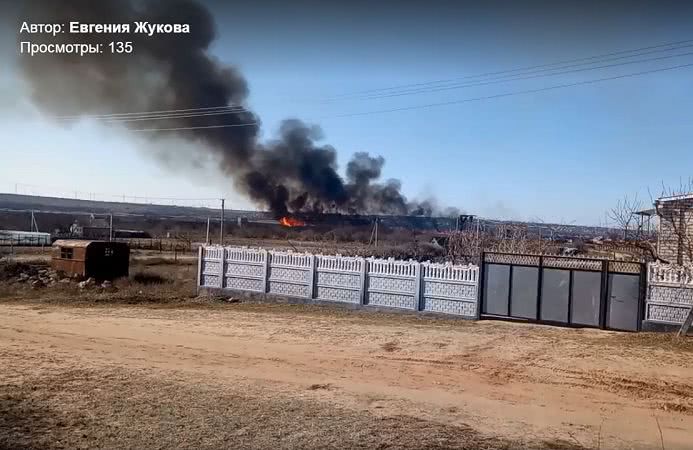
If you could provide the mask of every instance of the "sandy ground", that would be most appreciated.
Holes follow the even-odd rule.
[[[475,322],[295,305],[227,304],[211,307],[73,306],[0,301],[0,448],[222,448],[606,448],[693,449],[693,344],[674,340],[671,336],[570,329],[490,321]]]

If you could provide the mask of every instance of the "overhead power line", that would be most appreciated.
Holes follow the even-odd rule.
[[[227,105],[225,106],[195,108],[170,110],[118,113],[98,115],[82,114],[84,115],[55,116],[53,119],[64,120],[88,118],[95,119],[111,119],[123,117],[124,118],[136,116],[153,116],[170,114],[175,113],[205,112],[220,111],[247,111],[243,106],[231,106]]]
[[[539,78],[548,77],[601,69],[637,64],[681,57],[693,55],[693,51],[684,53],[656,57],[590,67],[586,67],[550,73],[538,73],[542,72],[560,70],[571,66],[559,68],[546,69],[534,72],[519,74],[515,76],[476,82],[460,84],[445,85],[434,87],[414,89],[403,91],[395,92],[359,97],[354,99],[375,99],[395,97],[416,94],[429,93],[495,84]],[[693,47],[692,44],[685,47]],[[534,75],[530,74],[537,73]]]
[[[381,92],[394,91],[404,89],[448,83],[487,77],[544,68],[554,66],[587,61],[631,53],[654,49],[663,49],[657,51],[670,51],[675,49],[664,49],[664,47],[671,47],[693,43],[693,39],[689,39],[680,41],[613,52],[597,55],[542,64],[523,67],[460,77],[430,81],[426,82],[412,83],[388,87],[365,90],[342,94],[328,98],[328,100],[333,100],[356,96]],[[634,57],[638,55],[630,55],[629,57]]]
[[[423,109],[486,100],[534,93],[571,87],[591,84],[625,78],[640,76],[653,73],[668,71],[684,68],[693,67],[693,63],[684,64],[655,69],[609,77],[588,80],[545,87],[541,88],[510,92],[486,96],[463,99],[441,102],[385,109],[336,115],[327,117],[347,117],[369,115],[410,110]]]
[[[182,131],[186,130],[207,129],[238,127],[254,126],[259,125],[256,121],[251,123],[231,124],[204,126],[181,127],[171,128],[159,128],[143,129],[129,130],[136,132],[147,132],[170,131]]]
[[[182,114],[177,114],[153,116],[134,117],[111,119],[105,119],[104,122],[111,123],[115,123],[139,121],[144,121],[159,120],[203,117],[210,116],[228,115],[235,114],[248,113],[251,111],[241,110],[235,110],[231,111],[225,111],[204,113]]]

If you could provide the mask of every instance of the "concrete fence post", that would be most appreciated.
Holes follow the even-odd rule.
[[[201,285],[202,281],[202,277],[203,257],[203,246],[199,246],[198,251],[197,275],[196,289],[196,293],[199,295]]]
[[[310,262],[308,277],[309,286],[308,287],[308,299],[314,299],[316,294],[316,285],[315,287],[316,279],[316,257],[314,254],[310,254],[309,262]]]
[[[361,262],[360,273],[360,286],[359,293],[360,305],[364,305],[366,300],[367,278],[367,262],[366,258],[360,258]]]
[[[222,246],[221,249],[220,273],[220,286],[222,289],[226,287],[226,278],[225,274],[226,262],[226,248]]]
[[[414,307],[416,311],[420,311],[423,309],[422,286],[422,268],[420,262],[415,262],[415,278]]]
[[[264,264],[262,274],[263,288],[263,292],[267,294],[269,287],[269,282],[268,280],[269,276],[270,258],[271,254],[267,250],[263,250],[264,258]]]

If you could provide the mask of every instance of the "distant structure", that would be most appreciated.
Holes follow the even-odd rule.
[[[134,230],[118,229],[113,231],[113,237],[116,239],[150,239],[152,238],[151,234],[145,231],[141,230]]]
[[[88,223],[83,224],[76,220],[70,228],[70,235],[73,237],[82,239],[105,240],[109,240],[111,231],[110,224],[107,219],[97,218],[90,218]]]
[[[0,246],[47,246],[51,245],[51,237],[50,233],[20,231],[12,230],[0,230]]]
[[[689,194],[658,198],[655,202],[655,209],[659,218],[659,225],[657,245],[659,257],[666,261],[680,265],[693,263],[693,192]]]
[[[475,215],[459,215],[456,222],[456,231],[462,231],[471,229],[474,225]]]

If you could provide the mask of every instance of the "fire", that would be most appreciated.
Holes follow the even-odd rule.
[[[279,221],[280,224],[287,227],[296,227],[305,226],[306,224],[305,222],[299,219],[290,217],[284,216]]]

